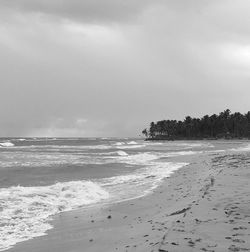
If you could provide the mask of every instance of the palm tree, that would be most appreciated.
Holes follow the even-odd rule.
[[[192,118],[187,115],[183,121],[169,120],[162,120],[155,123],[151,121],[149,130],[145,129],[142,132],[145,136],[154,139],[166,139],[179,138],[177,139],[185,138],[189,138],[228,137],[250,137],[250,111],[245,114],[242,114],[238,112],[231,114],[231,110],[227,109],[217,115],[215,114],[210,116],[206,115],[201,118]]]
[[[154,122],[151,122],[150,125],[149,134],[151,138],[154,138],[156,134],[156,126]]]
[[[147,139],[148,137],[148,133],[147,129],[144,129],[142,132],[143,136],[144,134]]]

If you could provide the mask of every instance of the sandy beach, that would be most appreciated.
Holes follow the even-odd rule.
[[[144,252],[159,251],[163,252],[170,251],[250,251],[250,189],[249,184],[250,172],[249,168],[250,162],[250,154],[246,152],[230,152],[207,153],[178,157],[178,161],[188,162],[188,165],[178,170],[150,195],[141,198],[118,203],[97,208],[67,212],[55,216],[53,223],[54,229],[48,231],[48,235],[40,237],[18,244],[13,248],[6,251],[13,252],[50,252],[54,251],[66,252],[137,251]],[[170,160],[176,161],[177,157]]]
[[[0,252],[221,252],[250,251],[250,15],[250,0],[86,0],[0,0],[0,217]]]

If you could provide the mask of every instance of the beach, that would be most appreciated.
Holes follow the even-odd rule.
[[[151,193],[143,197],[90,208],[65,212],[55,215],[52,222],[54,228],[48,231],[46,236],[38,237],[28,241],[19,243],[7,251],[12,252],[36,252],[49,251],[76,252],[84,251],[89,252],[110,251],[162,251],[250,251],[250,201],[249,197],[250,193],[249,181],[250,175],[249,165],[250,161],[250,153],[245,149],[236,151],[209,151],[194,155],[171,157],[170,162],[185,162],[189,164],[177,170]],[[228,143],[221,143],[220,148],[224,150]]]
[[[216,0],[49,0],[0,0],[0,85],[1,89],[0,110],[0,252],[221,252],[250,251],[250,26],[250,1]]]

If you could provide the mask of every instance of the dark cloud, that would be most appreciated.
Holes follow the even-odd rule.
[[[41,135],[120,136],[137,135],[150,121],[166,118],[183,119],[185,115],[200,116],[205,113],[216,113],[228,107],[233,111],[249,111],[250,45],[250,33],[248,24],[250,3],[243,0],[215,0],[204,1],[192,0],[174,0],[154,1],[130,0],[126,1],[114,0],[63,1],[55,0],[1,0],[0,5],[0,67],[1,71],[0,80],[1,95],[0,104],[0,135]],[[56,19],[50,17],[61,17],[63,21]]]
[[[141,12],[150,4],[155,2],[151,0],[125,0],[127,1],[121,0],[10,0],[1,0],[0,6],[22,11],[34,12],[44,14],[56,15],[63,18],[75,19],[87,21],[91,22],[110,21],[127,21]]]

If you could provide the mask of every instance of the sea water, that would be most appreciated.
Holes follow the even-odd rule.
[[[161,184],[163,180],[176,170],[188,164],[187,163],[166,161],[170,157],[199,154],[205,151],[210,151],[215,146],[206,142],[146,142],[139,139],[93,138],[89,139],[77,138],[6,138],[0,140],[0,252],[13,247],[16,243],[28,240],[45,234],[49,229],[53,228],[50,222],[53,216],[61,212],[113,203],[141,197],[150,193]]]

